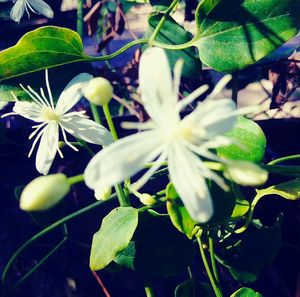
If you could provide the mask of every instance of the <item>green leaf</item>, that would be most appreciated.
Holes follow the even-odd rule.
[[[296,200],[300,199],[300,179],[298,178],[293,180],[286,182],[281,183],[277,185],[272,186],[265,189],[257,190],[258,195],[262,196],[269,195],[278,195],[282,197],[283,198],[290,200]]]
[[[237,291],[233,293],[230,297],[262,297],[264,296],[259,293],[254,291],[253,289],[244,287],[237,290]]]
[[[0,52],[0,81],[6,79],[48,68],[75,62],[89,60],[89,58],[84,52],[82,42],[78,34],[70,29],[51,26],[45,26],[37,29],[26,34],[20,39],[16,45]]]
[[[268,227],[263,226],[256,223],[253,227],[249,228],[241,235],[241,239],[234,243],[230,238],[224,241],[224,254],[217,258],[220,263],[227,267],[234,278],[239,281],[252,282],[256,280],[261,270],[268,265],[271,264],[280,248],[281,242],[281,219],[280,217],[274,226]]]
[[[245,160],[255,162],[260,162],[264,156],[266,144],[266,138],[261,128],[254,121],[247,119],[243,117],[239,117],[237,122],[233,129],[225,135],[239,142],[241,146],[234,144],[218,148],[217,152],[219,156],[229,159],[238,160]]]
[[[214,297],[215,295],[210,284],[202,282],[200,283],[196,282],[196,284],[192,279],[188,279],[182,283],[177,286],[175,290],[175,297],[194,297],[198,296],[205,297]]]
[[[244,216],[248,211],[250,207],[250,205],[249,201],[242,199],[238,199],[237,201],[236,199],[236,204],[232,213],[231,217],[234,218],[239,218]]]
[[[170,199],[167,203],[167,210],[171,220],[174,226],[181,232],[186,234],[189,239],[190,239],[194,236],[193,232],[194,228],[197,223],[190,216],[187,210],[184,206],[177,193],[173,185],[171,183],[167,185],[166,192],[166,196],[169,200]]]
[[[225,72],[234,72],[253,64],[266,56],[297,34],[299,29],[300,9],[300,2],[297,0],[262,0],[258,1],[246,0],[203,0],[198,6],[195,17],[196,19],[197,32],[194,45],[198,48],[200,58],[202,62],[218,71]]]
[[[136,229],[138,222],[138,210],[134,208],[130,207],[118,207],[110,212],[103,220],[100,230],[94,234],[91,251],[90,260],[90,266],[91,270],[98,270],[102,269],[115,259],[116,255],[127,247]]]
[[[184,61],[182,76],[197,79],[202,71],[202,66],[196,53],[195,48],[191,47],[183,50],[166,50],[167,55],[172,69],[173,69],[175,64],[178,59],[182,58]],[[167,44],[182,44],[187,42],[191,40],[191,34],[189,33],[172,18],[168,16],[164,24],[156,38],[156,41]],[[148,21],[149,25],[148,32],[145,34],[149,37],[154,30],[158,24],[163,15],[164,14],[155,14],[150,16]]]
[[[192,263],[193,251],[193,243],[175,229],[171,223],[169,217],[153,216],[147,212],[144,212],[139,214],[139,223],[134,235],[132,242],[127,248],[119,253],[115,260],[119,264],[129,268],[132,267],[132,260],[134,257],[133,264],[134,268],[137,272],[146,282],[155,279],[164,278],[179,273]]]

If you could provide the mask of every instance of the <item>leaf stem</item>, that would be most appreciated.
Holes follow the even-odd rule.
[[[82,174],[78,175],[72,177],[69,177],[68,180],[69,185],[71,185],[82,182],[84,179],[84,175]]]
[[[118,136],[116,131],[115,128],[111,115],[108,104],[105,104],[103,107],[104,114],[107,121],[108,126],[111,133],[114,141],[116,141],[118,140]],[[129,206],[130,204],[129,200],[127,198],[124,193],[122,188],[120,184],[117,184],[113,187],[115,187],[115,191],[116,191],[120,206]]]
[[[153,291],[152,287],[148,286],[145,287],[145,292],[147,297],[154,297],[155,296]]]
[[[101,117],[100,119],[98,108],[95,104],[91,103],[90,102],[90,106],[94,120],[96,123],[101,124],[102,124],[101,121]]]
[[[199,235],[196,236],[197,239],[200,251],[200,252],[204,266],[211,284],[216,297],[222,297],[222,293],[221,293],[215,280],[212,273],[206,258],[205,252],[202,245],[201,236]]]
[[[159,33],[159,32],[163,26],[168,17],[175,7],[178,4],[179,0],[173,0],[168,8],[165,12],[161,19],[160,20],[158,24],[150,37],[148,42],[151,47],[152,45],[152,43],[155,39]]]
[[[83,0],[78,0],[77,13],[77,32],[81,38],[82,40],[83,36]]]
[[[208,238],[209,244],[209,248],[210,258],[212,266],[214,276],[218,286],[221,292],[220,280],[218,271],[215,258],[214,247],[214,243],[212,237],[210,237]]]
[[[291,155],[283,157],[273,160],[266,165],[276,165],[276,164],[291,160],[298,159],[300,158],[300,154],[294,154],[296,155]]]
[[[36,234],[28,240],[22,245],[17,250],[12,256],[9,260],[3,271],[2,276],[2,283],[5,284],[6,280],[7,274],[9,270],[15,261],[24,250],[25,250],[33,243],[38,239],[43,236],[49,232],[71,220],[90,211],[99,206],[104,204],[113,199],[116,198],[116,194],[112,194],[114,195],[111,195],[110,199],[103,201],[98,201],[79,210],[66,216],[63,218],[55,222],[42,230]]]

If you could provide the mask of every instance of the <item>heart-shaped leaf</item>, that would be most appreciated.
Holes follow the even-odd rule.
[[[262,297],[264,296],[257,292],[256,293],[253,289],[244,287],[242,288],[241,288],[232,294],[230,297]]]
[[[84,54],[82,42],[78,34],[70,29],[51,26],[39,28],[26,34],[20,39],[16,45],[0,52],[0,81],[6,79],[48,68],[75,62],[89,60],[90,57]]]
[[[300,2],[297,0],[262,0],[258,1],[246,0],[204,0],[200,2],[195,15],[196,19],[197,32],[195,44],[199,51],[199,55],[202,62],[218,71],[225,72],[233,72],[244,68],[253,64],[269,54],[298,33],[300,25]]]
[[[264,155],[266,144],[266,138],[262,130],[254,121],[247,119],[243,117],[239,117],[237,122],[233,129],[225,135],[231,138],[240,143],[239,146],[235,144],[218,148],[217,152],[219,156],[229,159],[238,160],[245,160],[255,162],[261,161]]]

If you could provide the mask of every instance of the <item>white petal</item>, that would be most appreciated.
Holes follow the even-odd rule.
[[[30,120],[32,120],[38,122],[43,122],[43,120],[41,118],[41,107],[35,103],[34,102],[18,101],[14,104],[13,111],[22,116]]]
[[[46,175],[47,175],[54,159],[57,151],[58,143],[58,139],[59,135],[58,130],[58,124],[54,121],[49,123],[44,132],[40,142],[36,157],[36,167],[39,173]]]
[[[81,73],[72,79],[65,88],[61,94],[59,98],[55,109],[57,113],[63,114],[70,110],[81,98],[83,95],[83,89],[84,87],[93,76],[87,73]]]
[[[74,115],[75,116],[68,117],[66,122],[63,117],[60,123],[67,131],[69,133],[76,137],[88,142],[96,144],[105,145],[105,146],[111,144],[113,141],[111,134],[106,128],[99,124],[89,119]]]
[[[236,109],[236,105],[232,100],[228,99],[221,99],[216,101],[212,100],[206,100],[199,104],[197,108],[189,115],[182,120],[187,121],[191,127],[195,127],[196,132],[197,128],[205,131],[204,137],[210,138],[226,133],[232,129],[236,121],[237,117],[235,113]]]
[[[105,148],[92,158],[85,170],[84,175],[85,182],[87,186],[93,189],[100,188],[107,188],[128,178],[140,171],[147,163],[152,161],[162,151],[161,142],[161,138],[157,131],[148,131],[136,134],[122,139]]]
[[[29,5],[37,12],[49,18],[53,18],[54,14],[52,9],[51,8],[48,4],[41,0],[29,0]]]
[[[164,123],[167,115],[173,112],[177,100],[173,94],[173,86],[170,67],[166,54],[161,48],[149,48],[142,54],[139,67],[139,81],[143,103],[146,110],[152,119],[157,123]]]
[[[25,9],[25,5],[23,1],[18,0],[14,5],[11,10],[10,15],[11,19],[19,23],[24,13]]]
[[[209,191],[204,178],[201,175],[197,167],[196,156],[184,147],[176,144],[170,149],[168,163],[170,176],[175,188],[182,200],[192,218],[198,222],[203,223],[207,222],[211,217],[213,213],[213,207]]]

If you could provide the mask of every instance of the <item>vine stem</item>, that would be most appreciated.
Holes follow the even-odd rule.
[[[212,237],[210,237],[208,238],[209,242],[209,248],[210,258],[212,266],[214,276],[220,291],[221,292],[220,280],[218,271],[215,258],[214,247],[214,243]]]
[[[38,239],[43,236],[49,232],[71,220],[90,211],[99,206],[104,204],[113,199],[116,198],[116,194],[113,194],[110,198],[110,199],[103,201],[98,201],[75,212],[55,222],[49,226],[45,228],[38,233],[36,234],[28,240],[22,245],[19,248],[12,256],[9,260],[3,271],[2,276],[2,283],[5,284],[6,280],[7,274],[9,270],[15,261],[24,250],[25,250],[33,243]]]
[[[116,131],[115,128],[111,115],[108,104],[105,104],[103,107],[103,111],[108,125],[114,141],[116,141],[118,140],[118,136]],[[113,187],[115,187],[115,191],[116,191],[120,206],[129,206],[130,204],[127,198],[124,193],[122,188],[120,184],[117,184]]]
[[[82,40],[83,36],[83,0],[78,0],[77,13],[77,32],[81,38]]]
[[[146,286],[145,288],[145,292],[147,297],[154,297],[155,296],[153,291],[152,287]]]
[[[219,288],[214,278],[208,263],[206,257],[205,252],[203,248],[201,239],[200,235],[196,235],[197,239],[201,256],[204,266],[211,284],[216,297],[222,297],[222,293],[221,293]]]
[[[101,124],[102,124],[101,121],[101,119],[99,115],[98,108],[95,104],[91,103],[90,102],[90,106],[92,113],[93,117],[96,123]]]
[[[167,18],[179,2],[179,0],[173,0],[168,8],[165,12],[163,16],[160,20],[158,24],[152,34],[149,38],[148,42],[150,46],[152,46],[152,42],[154,41],[164,24],[167,19]]]
[[[273,160],[266,165],[274,165],[287,161],[296,159],[300,159],[300,154],[294,154],[296,155],[291,155],[283,157]]]
[[[72,177],[69,177],[68,180],[69,185],[72,185],[83,181],[84,179],[84,175],[82,174],[78,175]]]

